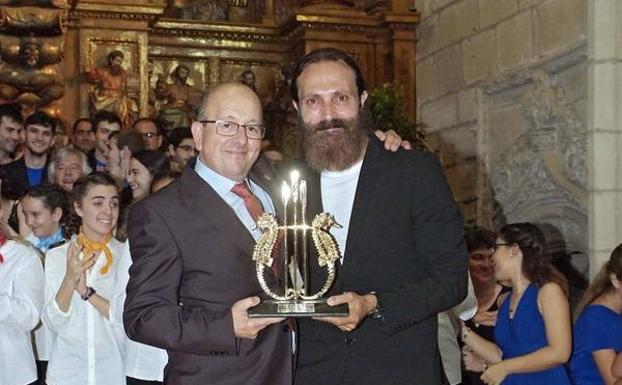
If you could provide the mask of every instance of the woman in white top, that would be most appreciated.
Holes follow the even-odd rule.
[[[35,249],[31,247],[11,239],[0,231],[0,384],[22,385],[35,383],[37,379],[37,374],[31,340],[31,332],[39,322],[41,308],[43,304],[43,270],[41,261]]]
[[[119,195],[115,180],[108,174],[96,172],[78,180],[74,186],[74,209],[82,219],[80,233],[69,242],[48,251],[46,258],[45,283],[45,301],[43,319],[53,332],[54,345],[50,355],[47,376],[47,385],[125,385],[125,379],[123,371],[123,348],[125,343],[121,315],[113,311],[109,301],[125,289],[119,278],[119,261],[126,258],[127,246],[112,237],[119,213]]]

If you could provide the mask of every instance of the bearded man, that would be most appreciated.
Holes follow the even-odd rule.
[[[344,318],[301,319],[299,324],[300,340],[295,381],[297,385],[330,384],[440,384],[444,382],[437,340],[437,314],[461,302],[467,291],[467,255],[463,239],[463,222],[438,160],[429,152],[399,150],[395,153],[383,150],[381,142],[369,135],[372,124],[364,108],[367,96],[364,79],[356,62],[347,53],[331,48],[310,51],[294,68],[291,92],[302,130],[305,157],[310,168],[306,176],[309,187],[309,218],[322,211],[332,213],[342,229],[331,229],[341,252],[336,281],[330,291],[329,305],[348,303],[349,316]],[[324,274],[312,257],[310,293],[316,292],[323,284]]]
[[[128,76],[122,65],[124,58],[123,52],[116,50],[109,53],[106,66],[94,68],[87,73],[87,79],[96,85],[90,96],[91,110],[92,116],[99,111],[108,111],[114,113],[121,119],[123,129],[131,127],[138,115],[138,108],[135,100],[134,100],[127,95],[127,86]]]

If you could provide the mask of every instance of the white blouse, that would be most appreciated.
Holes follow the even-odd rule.
[[[0,265],[0,384],[11,384],[18,385],[29,384],[37,379],[35,363],[31,340],[31,332],[39,322],[41,309],[43,304],[44,280],[42,264],[35,249],[12,240],[8,240],[0,248],[0,253],[5,260]]]
[[[126,353],[125,360],[125,372],[126,376],[147,381],[156,381],[163,382],[163,375],[164,369],[168,361],[168,354],[165,350],[127,339],[125,349]],[[124,288],[126,287],[129,280],[129,269],[132,263],[129,251],[129,242],[126,242],[127,251],[123,254],[124,258],[119,261],[120,265],[119,270],[120,282]],[[111,307],[111,311],[116,313],[121,317],[126,296],[125,289],[121,294],[115,298]]]
[[[93,287],[99,295],[111,303],[109,319],[100,314],[90,303],[81,299],[79,294],[74,291],[68,311],[64,313],[59,307],[55,298],[65,274],[68,248],[75,240],[75,236],[71,241],[48,251],[46,255],[45,284],[45,303],[42,317],[44,322],[52,331],[53,346],[50,354],[46,381],[48,385],[125,385],[126,381],[123,368],[125,339],[121,315],[113,311],[112,300],[125,290],[125,282],[121,282],[119,275],[120,260],[127,257],[122,254],[129,252],[127,245],[112,238],[108,244],[113,256],[113,261],[107,274],[103,276],[100,271],[107,261],[104,253],[100,252],[93,267],[87,273],[87,285]]]

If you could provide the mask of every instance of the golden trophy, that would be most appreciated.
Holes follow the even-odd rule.
[[[271,298],[248,310],[249,317],[344,317],[348,315],[348,304],[329,306],[323,297],[333,284],[336,273],[335,264],[340,257],[338,246],[329,231],[331,227],[340,227],[331,214],[323,213],[316,215],[311,224],[307,224],[307,188],[305,180],[300,180],[300,174],[295,170],[290,173],[290,183],[283,182],[281,190],[281,201],[283,209],[283,224],[279,225],[274,215],[265,212],[258,218],[257,225],[263,232],[254,249],[252,257],[256,264],[256,274],[261,288]],[[327,271],[326,280],[318,292],[311,294],[308,291],[310,283],[309,268],[309,243],[313,243],[318,255],[317,262],[320,267],[325,267]],[[282,288],[275,290],[269,287],[265,279],[265,272],[271,270],[274,260],[273,253],[280,236],[282,237],[277,254],[281,259],[278,263]],[[312,242],[307,241],[310,236]]]

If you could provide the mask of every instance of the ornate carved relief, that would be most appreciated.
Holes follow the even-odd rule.
[[[16,102],[22,106],[22,111],[26,116],[37,110],[42,110],[57,117],[60,113],[59,100],[64,94],[64,81],[59,64],[63,58],[67,18],[66,1],[9,1],[10,6],[0,7],[0,44],[2,48],[0,67],[0,102]]]

